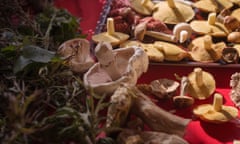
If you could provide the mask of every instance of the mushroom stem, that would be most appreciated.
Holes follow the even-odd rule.
[[[147,35],[153,37],[157,39],[166,41],[171,42],[177,42],[177,41],[173,39],[175,38],[171,35],[164,33],[153,31],[146,31],[145,35]]]
[[[176,6],[174,0],[167,0],[168,4],[169,7],[172,8],[176,8]]]
[[[217,60],[218,59],[218,55],[216,51],[213,49],[212,44],[212,40],[211,36],[207,35],[206,35],[204,39],[204,47],[205,49],[209,54],[212,58],[213,60]]]
[[[188,38],[188,32],[185,30],[184,30],[180,32],[180,36],[179,41],[181,43],[185,42]]]
[[[196,82],[199,87],[203,86],[204,85],[203,80],[203,73],[201,68],[195,68],[194,71],[196,78]]]
[[[214,94],[213,108],[215,111],[220,111],[222,108],[223,101],[221,100],[223,99],[221,94],[217,93]]]
[[[109,35],[113,35],[115,32],[114,22],[113,18],[108,18],[107,21],[107,32]]]
[[[208,16],[208,24],[210,25],[214,25],[216,21],[216,13],[210,13]]]
[[[110,43],[102,42],[100,42],[95,49],[95,53],[98,60],[102,68],[103,69],[107,72],[112,79],[113,81],[120,78],[121,76],[121,74],[118,69],[116,62],[115,56],[112,51],[112,47],[111,47]]]
[[[184,96],[186,92],[186,88],[188,84],[188,79],[185,75],[184,78],[183,76],[181,80],[180,91],[180,96]]]

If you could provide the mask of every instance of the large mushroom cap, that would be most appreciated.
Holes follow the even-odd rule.
[[[187,22],[191,20],[192,20],[195,15],[195,13],[191,7],[185,4],[178,2],[173,2],[172,0],[173,6],[169,5],[169,2],[167,1],[160,1],[155,5],[155,9],[153,13],[153,18],[154,18],[168,24],[176,24],[182,22]]]
[[[194,71],[188,75],[189,84],[188,89],[188,91],[189,95],[196,99],[200,99],[201,100],[209,98],[212,95],[216,88],[216,83],[214,78],[211,74],[207,72],[202,70],[203,69],[196,67],[198,68],[194,68]]]
[[[103,65],[99,62],[95,64],[85,73],[84,78],[84,83],[88,89],[88,87],[89,87],[93,89],[96,93],[103,94],[112,94],[120,84],[125,83],[129,84],[130,85],[135,85],[137,81],[141,74],[147,71],[148,67],[148,63],[149,63],[147,55],[143,50],[143,49],[139,47],[133,46],[134,47],[130,47],[112,50],[112,53],[115,59],[114,59],[108,63],[110,64]],[[115,73],[111,70],[117,70],[117,74],[120,73],[119,77],[113,77],[116,79],[114,80],[112,75]],[[113,68],[109,68],[109,65],[111,65],[114,64],[115,69]],[[104,59],[107,60],[106,56]]]
[[[223,105],[222,99],[223,99],[221,94],[216,93],[214,96],[214,100],[213,104],[204,104],[200,105],[195,108],[194,107],[193,113],[201,119],[205,121],[215,123],[219,123],[228,122],[228,121],[233,119],[237,117],[238,115],[238,109],[234,107],[230,106],[227,106]]]
[[[227,0],[214,0],[216,1],[210,0],[198,0],[200,1],[196,1],[193,5],[195,7],[201,10],[201,11],[208,12],[218,12],[222,10],[223,9],[231,9],[229,8],[233,7],[233,3],[231,1]]]
[[[79,38],[75,38],[77,39],[72,39],[67,41],[60,45],[57,51],[60,56],[63,56],[64,59],[67,60],[67,64],[68,64],[72,71],[81,73],[87,71],[95,62],[93,58],[90,53],[90,44],[88,40]]]

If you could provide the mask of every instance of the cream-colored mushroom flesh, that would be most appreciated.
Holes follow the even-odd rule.
[[[223,105],[223,97],[221,94],[217,93],[215,94],[214,95],[214,99],[213,104],[204,104],[200,105],[195,108],[194,107],[193,113],[201,119],[208,122],[216,123],[220,123],[227,122],[237,117],[238,115],[238,109],[232,106],[229,106]]]
[[[129,0],[130,4],[131,4],[130,6],[137,12],[143,15],[151,15],[154,7],[154,3],[150,0]]]
[[[182,22],[188,22],[193,19],[194,15],[195,17],[195,13],[191,7],[185,4],[179,2],[173,1],[170,2],[175,4],[170,4],[169,5],[169,1],[160,1],[155,5],[155,9],[153,13],[153,18],[154,18],[168,24],[176,24]],[[175,8],[174,6],[175,5]]]
[[[195,70],[188,75],[189,83],[188,91],[189,95],[196,99],[200,99],[201,100],[209,98],[212,95],[216,88],[216,83],[214,78],[211,74],[207,72],[202,70],[202,69],[198,67],[193,69]]]
[[[208,12],[218,12],[222,10],[223,9],[231,9],[229,8],[233,7],[233,5],[231,1],[227,0],[213,0],[215,1],[211,0],[200,0],[196,1],[193,5],[195,7],[201,10],[201,11]]]

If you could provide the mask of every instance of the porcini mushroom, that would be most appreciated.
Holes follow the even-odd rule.
[[[107,21],[107,32],[103,32],[98,34],[96,34],[92,36],[92,40],[96,43],[103,42],[109,42],[112,46],[116,46],[125,41],[129,38],[129,35],[119,32],[116,32],[114,26],[114,19],[112,18],[108,18]]]
[[[184,50],[180,47],[171,43],[164,42],[160,41],[155,41],[153,45],[154,45],[154,47],[158,49],[158,50],[163,52],[164,56],[164,60],[169,61],[180,61],[189,56],[188,52]]]
[[[204,71],[199,67],[193,69],[195,70],[188,75],[189,84],[188,89],[187,91],[189,95],[196,99],[202,100],[205,99],[209,98],[212,95],[216,88],[216,83],[214,77],[209,73],[205,71]]]
[[[92,55],[90,53],[90,44],[88,40],[79,38],[75,38],[77,39],[73,39],[66,41],[60,45],[57,51],[58,54],[64,58],[72,71],[82,73],[87,71],[95,62]]]
[[[194,107],[193,113],[201,119],[208,122],[215,123],[220,123],[227,122],[237,117],[238,115],[238,109],[232,106],[229,106],[223,105],[223,97],[221,94],[217,93],[214,94],[214,99],[213,104],[204,104],[200,105],[195,108]]]
[[[195,1],[197,2],[193,3],[193,6],[201,10],[201,11],[208,12],[218,12],[222,10],[223,9],[231,9],[229,8],[233,7],[233,3],[231,1],[227,0],[214,0],[216,1],[210,0],[198,0],[200,1]]]
[[[154,3],[150,0],[129,0],[130,4],[131,7],[137,12],[142,15],[151,15],[154,7]]]
[[[210,35],[206,35],[201,37],[196,38],[193,40],[192,41],[188,47],[189,51],[190,56],[191,54],[191,59],[198,62],[205,62],[203,63],[215,62],[221,59],[222,55],[222,51],[226,46],[227,45],[223,42],[214,43],[212,42],[212,38]]]
[[[193,10],[191,6],[184,4],[183,3],[172,0],[168,0],[166,1],[159,1],[155,6],[155,8],[152,16],[156,19],[165,22],[163,23],[171,24],[175,24],[183,22],[188,22],[193,19],[194,15],[195,17],[195,13]]]
[[[95,63],[84,75],[84,83],[86,87],[87,88],[91,88],[98,94],[112,94],[120,84],[125,83],[129,84],[130,85],[135,85],[137,81],[137,80],[141,75],[143,73],[147,71],[148,67],[149,60],[147,55],[142,48],[135,46],[124,48],[112,50],[112,48],[105,48],[108,47],[112,47],[109,44],[101,42],[98,46],[100,50],[97,57],[99,62]],[[106,53],[102,53],[105,51],[106,49]]]
[[[175,96],[173,97],[173,101],[174,105],[178,108],[183,108],[191,106],[194,102],[194,99],[192,97],[188,96],[186,96],[186,92],[188,85],[189,81],[188,83],[188,78],[185,76],[181,78],[180,90],[180,94],[179,96]]]
[[[208,15],[208,19],[207,21],[205,20],[192,20],[194,21],[190,22],[190,25],[192,29],[195,33],[200,34],[198,35],[208,34],[215,37],[225,37],[227,36],[229,32],[227,28],[221,23],[216,21],[216,13],[211,13]]]

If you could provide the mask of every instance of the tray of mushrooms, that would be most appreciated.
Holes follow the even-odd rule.
[[[140,47],[147,53],[150,64],[178,65],[201,66],[238,67],[240,62],[239,60],[240,50],[240,2],[236,0],[200,0],[196,1],[184,0],[107,0],[96,29],[95,33],[92,37],[92,41],[94,46],[101,42],[109,42],[114,48],[124,48],[134,46]]]

